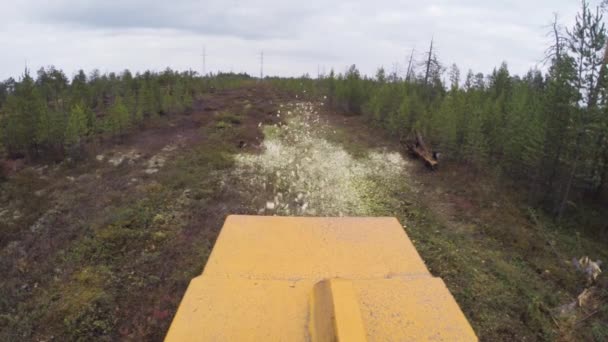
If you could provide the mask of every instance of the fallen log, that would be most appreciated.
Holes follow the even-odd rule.
[[[410,140],[405,142],[402,141],[413,156],[422,160],[429,169],[434,170],[438,167],[438,158],[437,153],[433,152],[427,147],[419,133],[416,133],[414,140]]]

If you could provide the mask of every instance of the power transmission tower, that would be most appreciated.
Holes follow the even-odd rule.
[[[265,52],[261,51],[260,56],[260,80],[263,80],[263,76],[264,58],[264,53]]]
[[[206,75],[206,49],[204,45],[203,47],[203,51],[202,55],[203,63],[202,76],[205,77]]]

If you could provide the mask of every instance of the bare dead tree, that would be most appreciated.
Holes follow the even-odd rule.
[[[423,81],[425,86],[432,84],[433,86],[438,85],[441,81],[441,77],[443,72],[445,71],[437,57],[436,50],[437,50],[434,42],[434,38],[431,39],[429,50],[425,55],[425,60],[420,65],[426,69],[423,76]]]
[[[431,63],[433,59],[433,46],[434,38],[432,38],[431,41],[426,64],[426,68],[424,80],[424,85],[426,86],[428,83],[428,81],[431,69]]]
[[[549,24],[550,29],[545,36],[550,37],[553,42],[549,46],[545,51],[545,56],[544,54],[543,65],[555,59],[557,65],[559,64],[564,53],[564,48],[567,46],[568,40],[567,36],[564,33],[565,29],[557,22],[559,21],[557,13],[554,13],[554,18],[551,24]]]
[[[415,48],[413,48],[411,52],[407,69],[406,74],[406,81],[409,82],[411,78],[412,69],[413,65],[413,58],[415,50]]]

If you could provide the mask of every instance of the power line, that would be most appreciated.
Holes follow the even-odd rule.
[[[206,58],[207,54],[206,53],[206,49],[204,45],[203,47],[203,51],[202,55],[203,63],[202,76],[204,77],[206,74]]]
[[[260,80],[264,79],[263,78],[263,74],[264,60],[264,54],[263,49],[260,54]]]

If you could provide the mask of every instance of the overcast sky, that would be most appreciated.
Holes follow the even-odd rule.
[[[201,72],[203,44],[207,53],[207,71],[243,71],[258,76],[260,67],[259,54],[263,49],[265,57],[264,70],[267,75],[297,76],[307,73],[316,77],[318,67],[328,72],[332,67],[341,72],[350,64],[356,64],[364,73],[373,74],[377,67],[383,66],[390,72],[398,62],[400,70],[414,47],[416,59],[421,60],[430,40],[434,36],[439,58],[444,65],[458,64],[464,74],[468,68],[486,73],[505,60],[513,73],[522,73],[539,64],[549,40],[545,35],[555,11],[566,25],[572,23],[580,2],[576,0],[456,0],[451,1],[393,0],[338,1],[326,0],[291,1],[285,0],[161,0],[119,0],[23,0],[17,1],[3,0],[0,16],[0,80],[21,75],[26,61],[31,70],[51,64],[61,68],[70,76],[78,69],[109,71],[120,71],[127,68],[133,71],[161,70],[167,67],[180,70],[192,69]]]

